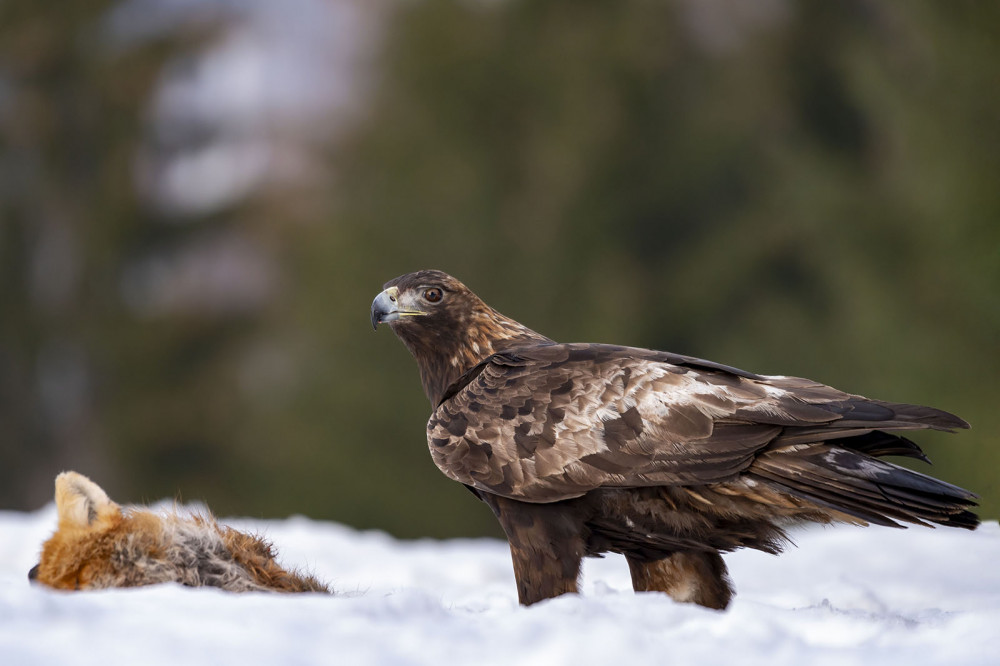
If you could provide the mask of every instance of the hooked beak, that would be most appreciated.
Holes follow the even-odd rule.
[[[371,320],[373,329],[377,329],[377,324],[395,321],[407,316],[416,316],[428,314],[422,310],[401,308],[399,302],[399,292],[397,287],[393,286],[386,289],[376,296],[371,307]]]
[[[387,322],[395,320],[399,318],[398,302],[397,298],[398,290],[394,287],[390,287],[377,295],[372,304],[371,309],[371,320],[374,331],[379,323]]]

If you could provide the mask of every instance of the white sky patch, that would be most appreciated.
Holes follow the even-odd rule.
[[[193,30],[201,34],[218,34],[207,43],[172,56],[165,65],[150,101],[148,136],[136,159],[135,175],[138,187],[152,204],[179,222],[235,205],[264,185],[302,183],[324,178],[322,148],[354,120],[364,108],[387,4],[375,0],[124,0],[108,13],[105,24],[107,48],[126,52],[136,44]]]

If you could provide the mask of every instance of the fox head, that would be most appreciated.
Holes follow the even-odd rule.
[[[123,517],[121,507],[110,499],[103,489],[86,477],[76,472],[68,471],[58,475],[55,481],[55,499],[58,517],[58,531],[44,544],[40,561],[28,574],[30,580],[37,580],[51,586],[72,589],[78,588],[86,577],[87,560],[85,555],[100,538],[101,534],[111,530],[120,523]]]

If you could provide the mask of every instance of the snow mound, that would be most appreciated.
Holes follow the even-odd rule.
[[[582,596],[566,596],[523,609],[518,606],[506,543],[491,539],[401,541],[379,532],[361,532],[336,524],[295,517],[282,521],[224,520],[225,524],[264,535],[275,543],[284,565],[306,570],[332,584],[338,595],[235,594],[170,585],[83,593],[59,593],[28,584],[26,574],[55,524],[54,506],[32,513],[0,512],[0,660],[4,664],[142,664],[146,666],[214,664],[476,664],[533,665],[633,663],[644,664],[792,664],[982,664],[997,665],[1000,642],[1000,525],[989,522],[976,531],[837,527],[803,530],[792,535],[799,546],[778,557],[745,551],[725,556],[738,593],[730,609],[723,613],[674,602],[660,593],[632,594],[625,560],[614,556],[585,562]]]

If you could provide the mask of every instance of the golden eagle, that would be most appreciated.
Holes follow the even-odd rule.
[[[494,511],[509,539],[520,602],[525,605],[576,590],[582,558],[612,551],[626,556],[635,591],[664,591],[676,599],[722,610],[734,594],[720,553],[746,546],[776,554],[787,541],[785,527],[807,521],[901,526],[896,521],[976,528],[974,493],[879,459],[886,454],[926,459],[918,446],[896,432],[923,429],[950,431],[969,426],[963,419],[935,408],[873,400],[802,378],[756,374],[704,360],[666,352],[604,344],[560,344],[495,311],[456,279],[440,271],[425,270],[388,281],[371,306],[372,324],[387,322],[416,359],[423,387],[433,409],[426,430],[433,461],[450,478],[464,484]]]

